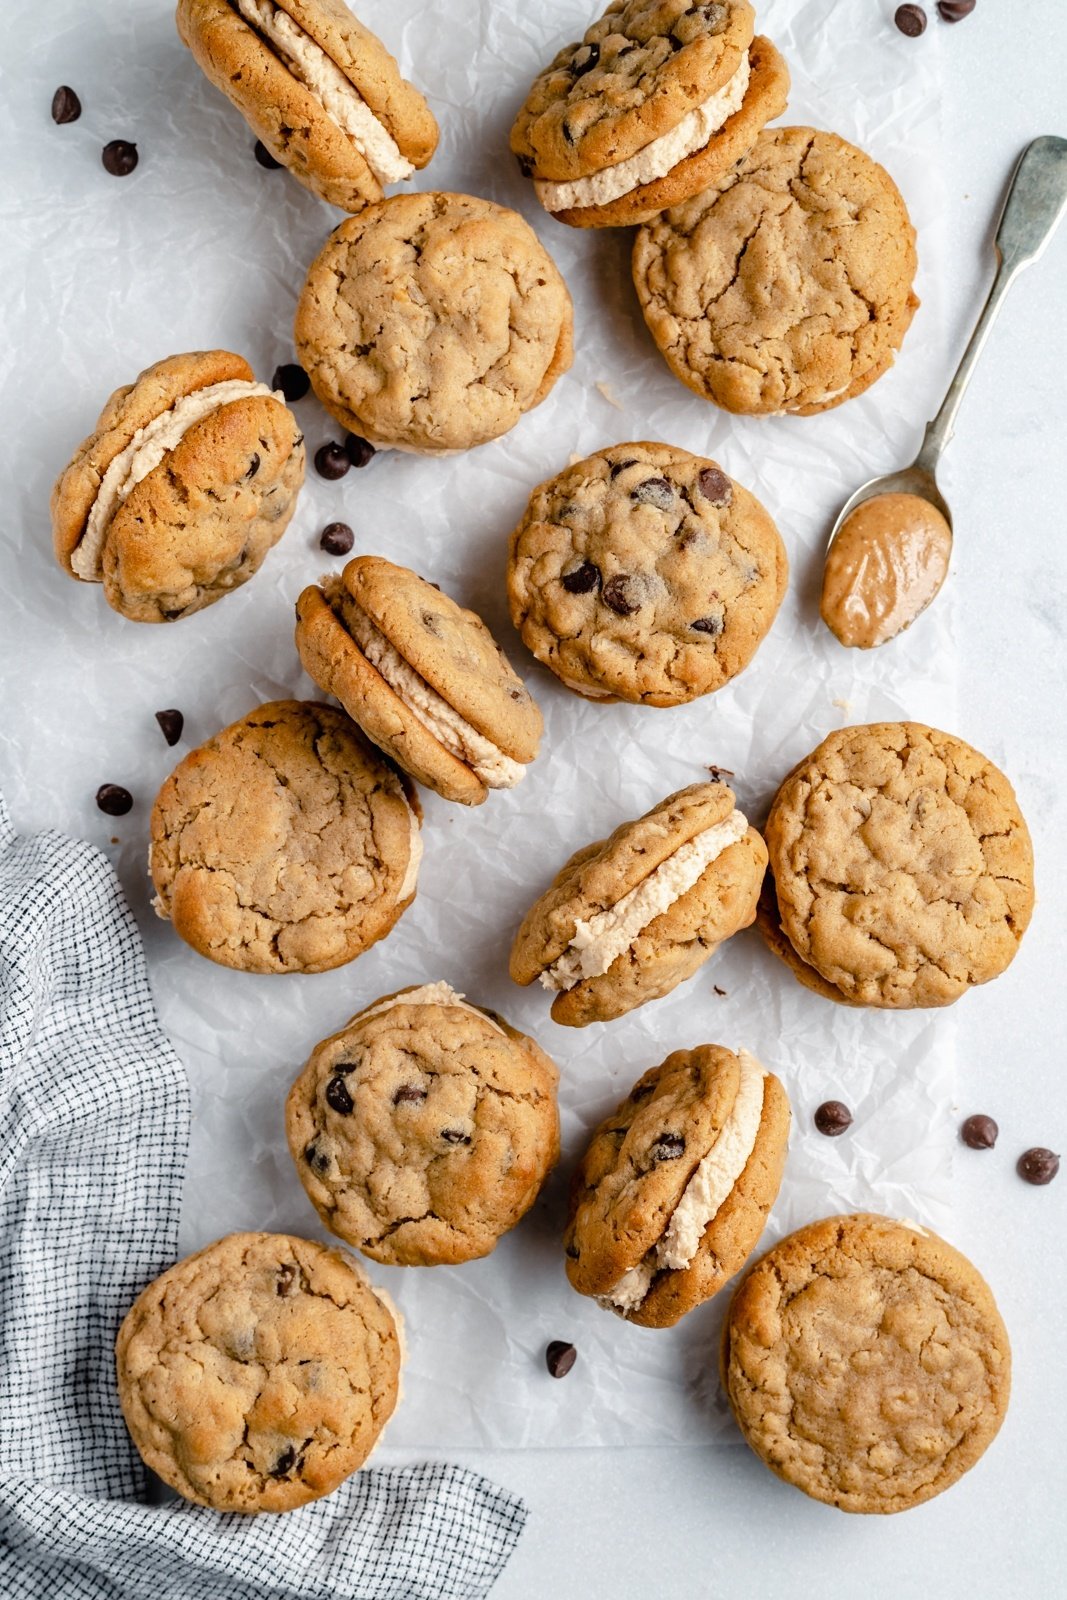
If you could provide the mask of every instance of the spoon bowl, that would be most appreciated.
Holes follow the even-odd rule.
[[[925,500],[935,508],[945,520],[951,532],[953,528],[953,520],[950,508],[940,491],[933,473],[921,464],[921,458],[909,467],[871,480],[855,492],[842,508],[834,524],[828,540],[829,550],[846,520],[860,504],[884,494],[906,494]]]

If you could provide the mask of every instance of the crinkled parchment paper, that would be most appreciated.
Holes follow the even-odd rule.
[[[954,1026],[948,1014],[855,1012],[810,997],[747,932],[670,997],[613,1024],[566,1031],[549,1022],[547,996],[509,983],[505,953],[523,911],[570,852],[718,765],[734,770],[741,803],[758,822],[780,778],[826,733],[851,721],[908,716],[955,728],[950,594],[899,641],[866,656],[841,650],[816,620],[822,543],[835,506],[866,477],[909,459],[947,373],[937,302],[947,256],[939,234],[939,33],[911,42],[893,32],[889,0],[766,0],[759,22],[788,56],[795,82],[789,117],[836,129],[882,159],[902,187],[920,233],[922,307],[897,367],[864,398],[816,419],[735,420],[699,400],[673,380],[645,332],[628,275],[629,234],[572,232],[542,215],[507,150],[507,128],[535,70],[590,20],[587,0],[365,0],[359,9],[429,95],[442,125],[442,147],[421,185],[468,190],[523,210],[556,258],[575,296],[577,361],[546,403],[503,440],[451,461],[382,456],[336,485],[310,477],[291,529],[254,582],[197,617],[164,628],[133,625],[109,611],[98,588],[73,585],[51,562],[46,505],[52,480],[112,389],[164,354],[219,344],[247,354],[262,378],[291,356],[291,316],[307,265],[340,215],[253,160],[251,134],[181,47],[166,3],[6,0],[0,123],[5,337],[0,347],[6,480],[0,777],[21,829],[52,825],[99,842],[115,860],[144,932],[156,1000],[194,1086],[195,1119],[183,1234],[189,1248],[237,1227],[319,1232],[283,1144],[282,1097],[313,1044],[382,992],[440,977],[536,1036],[560,1064],[566,1154],[535,1210],[489,1259],[454,1270],[370,1270],[400,1301],[411,1339],[405,1403],[390,1430],[390,1445],[421,1448],[702,1441],[727,1430],[715,1395],[714,1338],[723,1302],[696,1311],[671,1333],[633,1329],[569,1290],[560,1252],[566,1178],[589,1126],[670,1050],[708,1040],[749,1047],[785,1079],[796,1111],[788,1169],[768,1237],[835,1210],[865,1206],[948,1224]],[[544,750],[521,787],[471,812],[426,795],[425,860],[418,900],[389,939],[346,970],[307,978],[251,977],[219,969],[191,952],[150,911],[144,864],[149,806],[176,758],[267,697],[312,694],[292,647],[293,598],[330,563],[316,546],[322,525],[341,517],[355,528],[358,549],[412,564],[485,616],[529,680],[546,716]],[[715,457],[773,510],[792,556],[793,582],[775,628],[747,673],[719,693],[678,711],[596,706],[570,695],[526,657],[507,620],[503,581],[506,540],[533,487],[579,453],[632,438],[663,439]],[[833,1141],[811,1130],[812,1109],[831,1095],[853,1106],[854,1129]],[[102,171],[99,148],[115,136],[138,141],[141,165],[123,182]],[[541,1352],[550,1338],[574,1340],[581,1360],[564,1384],[547,1378]],[[127,784],[137,803],[125,819],[103,818],[92,802],[102,781]],[[82,121],[56,129],[47,114],[53,88],[65,81],[83,97]],[[311,398],[297,407],[311,450],[338,432]],[[152,713],[176,705],[187,717],[183,745],[167,750]]]

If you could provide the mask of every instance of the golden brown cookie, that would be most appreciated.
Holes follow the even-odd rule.
[[[776,1245],[745,1276],[734,1295],[724,1329],[721,1356],[722,1385],[746,1441],[772,1471],[814,1498],[852,1513],[893,1513],[920,1504],[948,1488],[975,1464],[995,1436],[1006,1412],[1011,1384],[1008,1335],[989,1288],[971,1263],[943,1240],[912,1223],[866,1213],[813,1222]]]
[[[173,1266],[141,1293],[121,1325],[116,1348],[118,1392],[127,1426],[146,1465],[187,1500],[224,1512],[285,1512],[329,1493],[365,1462],[398,1401],[401,1352],[399,1332],[392,1313],[348,1253],[287,1235],[240,1233],[226,1237]]]
[[[748,414],[814,414],[862,393],[891,365],[919,303],[911,291],[916,269],[915,234],[903,200],[888,173],[863,152],[832,133],[802,127],[765,129],[740,164],[706,191],[640,228],[633,247],[633,277],[647,325],[672,371],[695,392],[729,411]]]
[[[757,1243],[779,1188],[786,1152],[791,1109],[782,1084],[748,1053],[709,1045],[672,1054],[662,1065],[645,1073],[624,1101],[595,1131],[573,1179],[565,1246],[567,1273],[573,1287],[628,1320],[646,1327],[666,1327],[715,1294],[742,1265]]]
[[[224,966],[257,973],[318,972],[346,964],[387,934],[413,899],[421,854],[421,810],[413,789],[378,754],[343,713],[325,704],[283,701],[264,704],[188,754],[162,787],[152,810],[150,864],[158,911],[195,950]]]
[[[290,1090],[285,1111],[289,1147],[303,1185],[326,1226],[375,1260],[394,1265],[455,1264],[487,1255],[529,1209],[559,1155],[559,1121],[556,1103],[557,1068],[536,1044],[496,1015],[469,1004],[444,982],[407,989],[376,1001],[316,1048]]]
[[[108,604],[133,621],[168,622],[202,609],[252,578],[289,523],[304,475],[303,435],[280,394],[257,382],[247,361],[224,350],[172,356],[151,366],[109,398],[93,434],[81,443],[53,489],[51,507],[55,558],[71,577],[102,584]]]

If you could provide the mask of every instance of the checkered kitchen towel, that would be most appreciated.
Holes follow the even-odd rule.
[[[462,1600],[486,1594],[508,1558],[526,1520],[523,1503],[467,1471],[442,1464],[359,1473],[331,1497],[281,1517],[224,1516],[184,1504],[146,1505],[146,1475],[124,1428],[113,1378],[113,1342],[121,1318],[141,1287],[174,1260],[190,1114],[186,1075],[160,1027],[147,983],[139,936],[111,866],[95,848],[49,833],[17,839],[0,795],[0,1595],[6,1600],[232,1600],[312,1596],[340,1600]]]

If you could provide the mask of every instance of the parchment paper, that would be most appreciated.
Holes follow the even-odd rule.
[[[955,730],[951,591],[900,641],[866,656],[842,650],[816,620],[822,544],[834,509],[861,480],[910,458],[947,375],[937,298],[948,262],[939,230],[939,29],[914,42],[893,31],[888,0],[767,0],[759,20],[787,55],[795,82],[788,119],[832,128],[864,145],[895,174],[919,229],[922,307],[897,367],[864,398],[817,419],[729,419],[673,380],[644,330],[628,274],[628,233],[575,233],[544,217],[507,150],[507,129],[536,69],[591,19],[585,0],[393,0],[359,6],[431,99],[443,128],[441,150],[420,184],[481,194],[524,211],[557,259],[575,298],[577,361],[547,402],[504,440],[452,461],[382,456],[336,485],[310,475],[292,528],[253,583],[197,617],[166,627],[135,626],[109,611],[98,588],[70,583],[51,562],[46,505],[52,480],[112,389],[167,353],[220,344],[246,354],[262,378],[291,356],[291,316],[307,265],[340,217],[281,173],[259,169],[243,121],[200,75],[161,1],[7,0],[0,133],[5,154],[2,259],[6,336],[0,349],[6,484],[0,776],[21,829],[53,825],[99,842],[116,862],[143,929],[158,1006],[194,1085],[195,1120],[183,1233],[189,1249],[237,1227],[320,1232],[285,1151],[281,1113],[286,1088],[314,1044],[381,992],[441,977],[535,1035],[561,1065],[565,1154],[560,1170],[528,1219],[487,1260],[453,1270],[370,1270],[403,1307],[411,1346],[404,1399],[389,1444],[411,1448],[676,1442],[731,1437],[715,1394],[714,1341],[724,1297],[666,1333],[633,1329],[569,1290],[560,1247],[566,1179],[589,1127],[669,1050],[708,1040],[749,1047],[785,1079],[796,1111],[788,1169],[767,1239],[833,1210],[865,1206],[948,1225],[954,1030],[950,1014],[853,1012],[808,996],[749,932],[671,996],[613,1024],[573,1032],[551,1024],[544,992],[518,990],[506,976],[506,951],[521,914],[570,852],[718,764],[733,771],[742,806],[758,821],[785,771],[832,729],[852,721],[910,716]],[[546,715],[544,750],[521,787],[472,813],[427,795],[420,897],[389,939],[346,970],[307,978],[255,978],[218,969],[191,952],[150,913],[144,865],[148,814],[157,787],[186,750],[267,697],[312,694],[291,643],[293,598],[330,563],[316,546],[321,527],[340,517],[355,527],[358,548],[413,565],[484,615],[529,681]],[[507,537],[534,486],[579,453],[632,438],[663,439],[713,456],[768,504],[792,553],[793,583],[774,630],[747,673],[716,695],[677,711],[595,706],[569,694],[527,657],[508,624],[502,579]],[[811,1129],[812,1109],[827,1096],[847,1100],[857,1120],[845,1138],[826,1140]],[[99,148],[115,136],[138,141],[141,165],[123,182],[102,171]],[[562,1384],[544,1373],[543,1345],[554,1337],[576,1342],[580,1363]],[[100,816],[92,797],[104,780],[128,785],[137,805],[120,821]],[[86,108],[80,123],[56,129],[47,112],[58,83],[74,85]],[[311,398],[297,407],[311,452],[339,432]],[[167,750],[152,715],[174,705],[187,716],[182,746]]]

